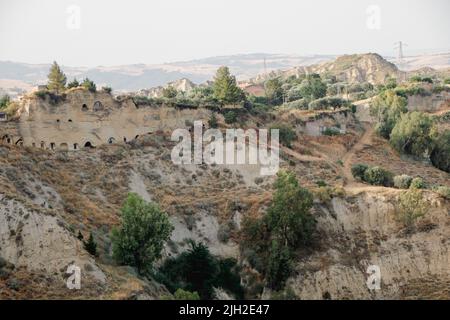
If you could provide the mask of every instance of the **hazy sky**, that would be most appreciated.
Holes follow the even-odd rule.
[[[408,44],[404,53],[414,53],[418,50],[433,51],[450,49],[450,0],[444,0],[196,0],[0,0],[0,59],[32,63],[48,63],[55,60],[64,65],[87,66],[144,63],[151,64],[221,55],[256,52],[306,54],[333,54],[367,52],[377,52],[393,55],[394,42],[401,40]]]

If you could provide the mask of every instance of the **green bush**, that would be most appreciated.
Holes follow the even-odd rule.
[[[387,187],[392,186],[393,183],[392,178],[392,173],[380,167],[376,166],[375,167],[371,167],[366,170],[364,174],[364,181],[369,183],[373,185],[385,186]]]
[[[435,188],[435,192],[436,192],[441,196],[446,199],[450,200],[450,187],[446,186],[439,186]]]
[[[311,110],[319,110],[334,109],[342,107],[349,107],[350,105],[348,102],[340,98],[332,97],[324,97],[310,102],[308,108]]]
[[[397,122],[390,135],[390,143],[397,151],[408,154],[420,157],[424,155],[425,153],[430,151],[433,146],[433,142],[435,131],[433,120],[430,116],[420,112],[410,112],[402,115],[399,121]]]
[[[103,88],[102,86],[102,91],[106,93],[111,94],[112,92],[112,88],[108,86],[104,86]]]
[[[267,274],[267,282],[268,286],[274,290],[281,290],[284,286],[285,282],[291,274],[293,266],[291,253],[289,249],[279,244],[277,240],[273,240],[268,261]]]
[[[237,120],[237,116],[236,112],[232,111],[229,111],[224,114],[224,119],[227,124],[232,124],[236,122]]]
[[[394,177],[394,187],[398,188],[399,189],[408,189],[410,186],[413,178],[412,177],[405,174],[401,175],[399,175]]]
[[[322,133],[323,135],[330,136],[334,136],[339,135],[341,134],[339,130],[335,128],[326,128]]]
[[[428,204],[423,200],[422,191],[417,189],[411,189],[402,193],[399,198],[399,203],[398,207],[400,218],[406,228],[410,230],[414,227],[415,221],[419,218],[425,215],[428,210]]]
[[[308,109],[308,104],[307,100],[303,99],[297,99],[299,100],[292,101],[284,104],[284,107],[292,109],[297,109],[304,110]]]
[[[87,242],[83,242],[85,250],[91,254],[91,255],[96,256],[97,256],[97,244],[95,241],[92,233],[91,232]]]
[[[218,121],[215,113],[213,112],[212,112],[209,121],[208,119],[208,124],[210,128],[218,128]]]
[[[237,298],[243,298],[243,290],[241,286],[235,259],[220,259],[212,255],[207,247],[201,243],[197,243],[190,241],[191,248],[187,251],[182,253],[175,258],[168,258],[159,269],[157,278],[172,292],[180,288],[185,290],[198,292],[199,296],[203,299],[213,299],[213,287],[220,287],[236,295]]]
[[[198,293],[194,291],[195,292],[191,292],[180,288],[175,291],[174,296],[175,300],[200,300],[200,297]]]
[[[281,144],[285,146],[290,148],[292,146],[292,142],[297,138],[296,132],[288,125],[279,123],[280,124],[276,124],[272,125],[270,129],[278,129],[279,131],[279,140]]]
[[[80,85],[80,84],[76,78],[75,78],[70,82],[68,83],[67,87],[68,89],[75,88],[79,87]]]
[[[439,136],[436,140],[432,151],[430,155],[430,159],[433,165],[434,166],[439,169],[450,173],[450,130],[446,130],[441,134]]]
[[[9,96],[7,95],[5,95],[0,98],[0,110],[3,109],[7,108],[7,107],[11,100]]]
[[[81,84],[82,87],[90,91],[90,92],[95,93],[96,91],[96,84],[91,80],[87,78],[85,78]]]
[[[351,170],[353,177],[360,180],[364,180],[364,176],[366,171],[369,167],[368,165],[364,164],[356,164],[352,166]]]
[[[411,189],[425,189],[426,187],[425,181],[421,178],[419,177],[415,177],[417,178],[412,179],[410,186]]]

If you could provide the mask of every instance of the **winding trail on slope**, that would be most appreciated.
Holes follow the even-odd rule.
[[[352,147],[342,158],[343,166],[344,185],[358,183],[353,176],[351,171],[351,167],[353,163],[353,159],[356,153],[362,150],[366,145],[370,145],[372,141],[374,130],[371,124],[367,123],[363,124],[365,131],[360,140],[355,144]]]

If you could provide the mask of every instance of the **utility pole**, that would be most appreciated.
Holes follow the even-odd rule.
[[[409,45],[406,44],[401,41],[397,41],[399,42],[394,43],[394,49],[398,50],[397,59],[399,65],[403,65],[404,61],[404,55],[403,48]]]

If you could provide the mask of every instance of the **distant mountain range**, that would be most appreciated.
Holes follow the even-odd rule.
[[[61,66],[70,81],[74,76],[78,79],[88,77],[96,82],[98,86],[107,85],[118,91],[136,91],[140,89],[156,87],[182,78],[186,78],[197,84],[211,80],[217,68],[223,65],[229,66],[232,73],[236,75],[239,80],[254,78],[261,74],[296,68],[301,69],[306,66],[317,65],[333,60],[338,56],[330,55],[316,55],[306,56],[279,54],[260,54],[245,54],[215,57],[155,65],[138,64],[107,67],[98,66],[94,68]],[[28,90],[32,87],[46,82],[50,64],[30,64],[7,61],[0,61],[0,93],[8,93],[13,95]],[[405,58],[402,64],[397,64],[400,69],[408,71],[426,67],[437,68],[450,68],[450,53],[423,55]],[[389,61],[397,63],[397,58],[385,57]]]

